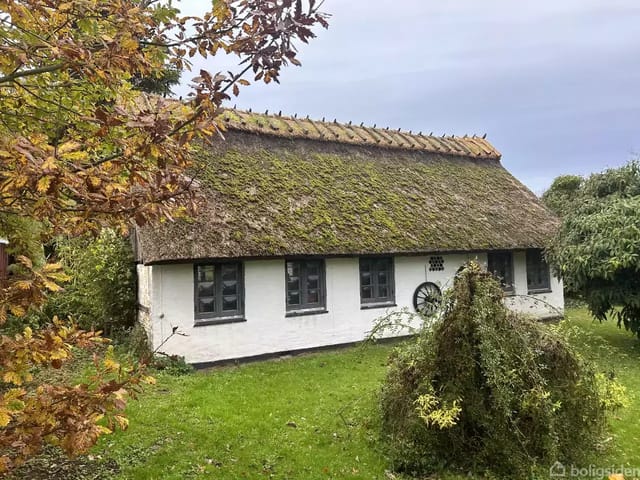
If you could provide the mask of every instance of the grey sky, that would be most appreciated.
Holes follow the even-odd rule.
[[[443,134],[488,133],[488,138],[503,154],[503,165],[537,193],[541,193],[557,175],[568,173],[585,174],[625,163],[640,149],[640,3],[636,0],[484,0],[429,1],[425,0],[327,0],[323,9],[332,14],[330,30],[318,32],[320,37],[301,49],[302,68],[292,67],[282,74],[281,85],[254,85],[243,90],[237,101],[238,107],[336,119]],[[184,0],[177,3],[184,13],[202,13],[204,1]],[[197,62],[196,69],[218,70],[220,65]]]

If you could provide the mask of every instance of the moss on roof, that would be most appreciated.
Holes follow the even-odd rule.
[[[235,132],[229,131],[226,141],[198,154],[201,188],[207,202],[195,218],[145,227],[138,233],[140,252],[145,263],[209,258],[430,252],[542,247],[557,225],[557,220],[545,209],[534,195],[503,168],[498,160],[438,154],[401,148],[375,148],[361,145]]]

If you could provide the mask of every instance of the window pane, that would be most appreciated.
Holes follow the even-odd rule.
[[[307,296],[307,303],[310,304],[316,304],[320,302],[319,295],[319,291],[316,289],[312,289],[308,291]]]
[[[318,275],[309,275],[307,278],[307,289],[315,289],[319,288],[319,279]]]
[[[364,285],[371,285],[371,274],[368,272],[361,272],[361,284]]]
[[[312,276],[310,275],[319,276],[320,266],[318,261],[311,261],[306,263],[306,271],[307,275]]]
[[[300,286],[300,282],[298,277],[291,277],[293,278],[288,279],[287,285],[287,289],[290,290],[299,290]]]
[[[377,262],[377,269],[380,270],[389,270],[390,268],[390,259],[386,258],[382,258],[384,259],[379,259]]]
[[[287,292],[287,304],[290,305],[299,305],[300,303],[300,292],[298,291],[292,290]]]
[[[290,277],[298,277],[299,275],[300,268],[299,267],[299,262],[287,262],[286,266],[287,276]]]
[[[388,283],[388,275],[387,271],[379,271],[378,274],[378,284],[381,285],[387,285]]]
[[[199,282],[214,282],[214,265],[199,265],[198,268],[198,273],[197,277]]]
[[[223,281],[223,295],[233,295],[237,294],[237,281],[233,280],[229,280],[231,281]]]
[[[389,291],[387,286],[379,286],[378,291],[378,297],[381,298],[385,298],[389,296]]]
[[[513,279],[512,274],[513,276],[512,265],[512,258],[511,254],[504,254],[504,281],[506,289],[513,289]]]
[[[222,272],[222,279],[225,280],[237,280],[238,266],[234,264],[232,265],[223,265],[221,266]]]
[[[488,253],[488,271],[500,280],[502,287],[506,290],[513,290],[512,265],[512,255],[508,252],[500,252],[496,253]]]
[[[198,309],[199,313],[208,313],[213,312],[215,311],[215,307],[214,298],[210,297],[211,298],[200,298],[198,304]]]
[[[198,284],[198,297],[213,297],[214,295],[214,283],[212,282],[203,282]]]
[[[540,250],[527,250],[527,284],[529,289],[548,289],[550,286],[549,268],[544,259]]]
[[[223,299],[223,311],[234,311],[238,309],[237,295],[232,295],[230,296],[224,296]]]

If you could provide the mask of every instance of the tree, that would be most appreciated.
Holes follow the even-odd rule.
[[[165,0],[0,0],[0,227],[12,246],[29,244],[15,225],[37,225],[42,242],[59,235],[95,234],[107,226],[125,233],[132,219],[139,224],[186,215],[197,209],[198,201],[190,155],[194,143],[220,140],[224,127],[216,120],[224,102],[249,83],[244,74],[250,74],[253,81],[278,82],[281,69],[289,64],[299,65],[294,44],[314,38],[313,26],[327,26],[326,17],[312,0],[214,0],[212,9],[201,17],[183,17]],[[56,443],[72,454],[84,451],[102,434],[127,424],[122,414],[127,396],[134,394],[146,377],[140,367],[125,368],[109,356],[96,363],[96,374],[83,385],[43,384],[33,373],[37,366],[63,367],[76,347],[86,348],[105,341],[95,332],[83,332],[71,323],[54,318],[50,325],[36,332],[27,327],[21,334],[0,336],[0,470],[10,469],[39,450],[43,443]],[[0,325],[10,316],[21,317],[38,306],[67,279],[60,265],[36,261],[34,252],[17,251],[10,278],[0,288]],[[142,94],[134,85],[136,78],[160,78],[168,67],[180,71],[190,68],[189,59],[198,54],[210,58],[222,53],[239,58],[238,71],[212,73],[202,69],[193,81],[193,92],[185,102]]]
[[[640,336],[640,163],[633,161],[623,167],[594,174],[581,182],[571,195],[573,199],[563,218],[562,225],[548,251],[548,259],[570,290],[578,292],[587,303],[592,314],[602,322],[612,315],[620,325]]]
[[[564,175],[556,178],[548,190],[544,192],[541,199],[544,204],[561,218],[571,211],[578,195],[583,181],[582,177],[574,175]]]

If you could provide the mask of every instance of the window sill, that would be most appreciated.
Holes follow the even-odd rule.
[[[549,288],[542,288],[538,289],[534,289],[528,290],[528,294],[530,295],[537,294],[541,294],[552,293],[552,290]]]
[[[294,310],[286,312],[285,317],[294,317],[312,315],[325,314],[329,311],[323,308],[321,309],[298,310]]]
[[[373,302],[371,303],[362,303],[360,309],[362,310],[377,309],[393,307],[395,307],[398,305],[394,302],[383,302],[377,303]]]
[[[194,327],[198,327],[216,325],[247,322],[246,318],[242,317],[234,316],[236,317],[224,317],[212,318],[196,319],[194,323]]]
[[[510,289],[512,290],[503,290],[503,293],[505,297],[509,297],[517,295],[514,289]]]

